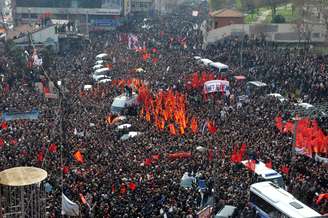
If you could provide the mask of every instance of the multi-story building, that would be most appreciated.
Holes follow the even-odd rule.
[[[159,14],[164,14],[172,12],[173,10],[177,8],[177,6],[178,6],[184,2],[184,0],[155,0],[154,5],[155,11]]]
[[[103,25],[107,24],[110,25],[114,25],[119,17],[129,14],[130,0],[13,0],[13,14],[16,21],[29,22],[32,20],[36,20],[45,13],[50,14],[52,18],[61,20],[65,20],[76,21],[85,23],[87,19],[89,23],[93,23]]]
[[[131,0],[131,12],[135,14],[143,13],[142,14],[148,13],[152,11],[154,11],[154,0]]]

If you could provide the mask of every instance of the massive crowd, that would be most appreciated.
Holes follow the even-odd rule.
[[[238,209],[238,217],[256,217],[248,205],[249,187],[252,181],[252,173],[234,166],[230,159],[234,145],[247,144],[247,153],[254,153],[263,161],[272,160],[273,169],[279,170],[282,166],[289,166],[289,171],[284,177],[288,190],[300,200],[323,214],[328,212],[328,201],[324,200],[318,206],[315,202],[315,193],[328,193],[328,177],[327,166],[305,156],[292,154],[293,139],[291,135],[282,134],[276,129],[274,119],[279,112],[291,117],[292,103],[300,99],[306,102],[318,105],[328,101],[328,87],[327,58],[310,52],[302,53],[297,49],[280,47],[261,39],[244,38],[243,47],[243,68],[240,67],[240,56],[241,40],[237,38],[228,38],[203,50],[201,30],[190,29],[187,39],[187,48],[182,47],[177,39],[185,37],[181,31],[187,25],[183,21],[200,23],[202,14],[197,18],[189,16],[189,10],[159,18],[152,18],[149,29],[142,29],[142,20],[136,20],[128,25],[111,32],[90,34],[90,42],[78,51],[71,50],[59,55],[55,55],[45,68],[53,81],[61,81],[66,90],[62,109],[57,100],[44,98],[44,94],[36,90],[29,71],[17,65],[13,56],[6,55],[0,58],[0,73],[2,73],[0,103],[2,112],[9,111],[29,111],[36,107],[42,114],[38,120],[7,121],[7,127],[1,129],[0,162],[0,170],[15,166],[30,165],[45,168],[49,175],[47,181],[53,188],[48,197],[47,208],[50,217],[60,217],[61,207],[61,190],[72,200],[81,204],[83,217],[193,217],[200,208],[200,193],[193,189],[185,189],[180,186],[180,180],[184,173],[201,174],[210,190],[214,190],[213,199],[216,204],[215,211],[226,205],[235,205]],[[90,77],[96,54],[107,52],[110,58],[112,79],[119,80],[137,78],[148,82],[149,89],[154,93],[161,89],[173,89],[185,94],[187,98],[187,114],[198,117],[199,126],[208,120],[213,120],[218,128],[216,135],[200,129],[197,134],[192,134],[189,130],[183,135],[172,136],[167,130],[162,131],[138,116],[128,116],[126,122],[131,123],[134,130],[142,132],[142,136],[123,141],[119,140],[120,134],[115,125],[106,124],[106,118],[110,113],[110,105],[114,97],[123,92],[118,86],[112,83],[95,84]],[[205,103],[201,90],[188,90],[185,85],[193,72],[207,70],[192,59],[196,55],[220,61],[229,65],[231,71],[223,76],[231,82],[231,94],[236,97],[225,102],[220,93]],[[243,74],[249,80],[258,80],[268,83],[270,92],[276,92],[288,97],[289,101],[285,102],[259,94],[252,96],[249,102],[238,105],[236,96],[245,94],[246,81],[236,81],[233,76]],[[145,61],[133,50],[127,49],[127,43],[119,39],[123,34],[131,32],[138,35],[140,41],[144,41],[148,49],[156,48],[158,52],[158,62]],[[167,158],[165,154],[177,151],[192,152],[192,157],[174,160]],[[57,152],[45,152],[41,162],[38,153],[47,150],[51,143],[59,146]],[[198,145],[216,150],[211,159],[207,153],[197,151]],[[84,157],[83,163],[77,163],[72,154],[79,149]],[[158,159],[145,167],[144,160],[154,155],[160,155]],[[82,88],[87,84],[93,84],[92,90],[86,91]],[[88,204],[81,203],[80,194],[84,196]],[[135,68],[143,68],[145,72],[135,72]],[[60,113],[64,117],[61,124],[59,117]],[[34,73],[43,74],[35,68]],[[62,162],[60,156],[62,150]]]

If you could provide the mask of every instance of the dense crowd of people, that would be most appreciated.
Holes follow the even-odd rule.
[[[202,34],[199,29],[185,28],[187,22],[200,24],[206,13],[200,13],[199,17],[190,17],[192,11],[185,9],[175,14],[152,18],[148,22],[149,28],[142,28],[144,20],[138,19],[114,31],[90,34],[90,41],[78,50],[71,50],[59,55],[54,55],[51,62],[44,67],[53,82],[61,81],[64,92],[62,108],[56,99],[47,98],[35,88],[35,82],[46,81],[42,70],[34,68],[32,72],[16,64],[15,57],[8,55],[0,56],[1,90],[1,112],[12,111],[26,112],[37,108],[41,114],[38,120],[25,120],[9,121],[2,125],[0,137],[0,171],[15,166],[40,166],[48,172],[47,182],[54,188],[48,193],[47,206],[49,217],[60,217],[62,190],[73,202],[80,202],[82,217],[194,217],[201,208],[201,195],[197,188],[185,189],[180,186],[180,180],[186,171],[193,175],[200,174],[205,181],[217,211],[225,205],[235,205],[238,210],[238,217],[256,217],[248,205],[250,184],[254,181],[253,174],[230,161],[234,145],[247,144],[247,154],[255,154],[263,162],[271,160],[276,171],[287,165],[290,171],[283,174],[287,189],[301,201],[321,213],[328,213],[328,201],[324,200],[319,204],[315,203],[316,193],[328,193],[328,179],[327,164],[317,162],[306,156],[292,154],[293,136],[284,134],[276,129],[274,119],[281,112],[288,120],[293,114],[294,103],[300,100],[319,106],[328,100],[328,62],[326,57],[292,48],[283,48],[262,39],[240,38],[231,37],[202,49]],[[198,117],[199,131],[194,135],[189,129],[183,134],[172,135],[168,130],[161,131],[152,123],[138,116],[127,116],[126,122],[132,125],[131,129],[144,133],[140,136],[122,141],[117,126],[108,124],[105,119],[110,115],[110,105],[114,98],[124,90],[115,83],[94,83],[91,76],[96,54],[108,53],[112,80],[118,81],[136,78],[146,81],[152,93],[169,89],[185,94],[187,100],[186,109],[188,115]],[[211,71],[195,62],[194,56],[205,57],[228,64],[231,71],[223,75],[217,75],[230,81],[231,95],[227,101],[219,92],[205,100],[201,89],[187,89],[186,85],[194,72]],[[250,97],[249,102],[238,103],[238,96],[245,94],[247,80],[258,80],[267,83],[269,92],[279,93],[288,98],[287,103],[268,97],[260,91]],[[122,39],[127,33],[134,33],[149,51],[155,47],[158,61],[144,60],[138,52],[128,48],[126,40]],[[192,157],[171,160],[166,153],[191,151]],[[209,120],[213,120],[218,129],[215,134],[202,130],[202,125]],[[214,150],[212,157],[197,150],[199,146]],[[79,150],[85,159],[78,163],[72,155]],[[57,151],[48,152],[50,144],[58,145]],[[157,159],[145,165],[144,160],[156,155]],[[243,46],[243,67],[240,66],[241,42]],[[246,80],[235,80],[235,75],[244,75]],[[91,91],[82,89],[87,84],[93,84]],[[144,72],[136,72],[135,68],[143,68]],[[88,202],[82,202],[80,193]]]

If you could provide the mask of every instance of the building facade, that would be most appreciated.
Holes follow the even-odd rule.
[[[240,12],[235,10],[227,9],[220,9],[222,10],[215,11],[210,14],[212,25],[211,25],[213,29],[219,28],[221,27],[228,26],[234,24],[243,24],[244,22],[244,15]]]
[[[44,14],[50,14],[52,19],[67,20],[82,23],[86,23],[87,20],[89,24],[110,25],[117,26],[117,19],[129,13],[130,0],[84,0],[13,0],[13,12],[16,22],[28,23],[32,21],[36,21]],[[123,7],[128,7],[127,9]]]
[[[154,10],[154,0],[131,0],[131,13],[137,14],[140,13],[145,14],[143,13],[148,13]]]

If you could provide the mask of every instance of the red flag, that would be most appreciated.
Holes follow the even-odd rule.
[[[208,121],[207,126],[210,133],[213,134],[217,131],[217,127],[216,127],[214,122],[212,121]]]
[[[158,63],[159,59],[157,58],[152,58],[152,63],[154,64]]]
[[[231,156],[231,160],[233,163],[237,163],[238,162],[237,157],[237,147],[234,146],[233,151]]]
[[[269,161],[265,163],[265,166],[268,168],[272,169],[272,161],[270,159]]]
[[[172,135],[176,135],[176,131],[174,125],[175,124],[170,124],[168,125],[169,129],[169,130]]]
[[[281,116],[277,116],[276,118],[275,116],[275,122],[276,128],[280,130],[281,133],[283,130],[283,126],[282,117]]]
[[[285,125],[285,127],[283,131],[286,132],[292,133],[294,130],[294,125],[292,121],[288,121]]]
[[[208,152],[208,160],[211,161],[213,160],[213,149],[209,149]]]
[[[152,48],[152,52],[155,53],[157,53],[157,48]]]
[[[49,147],[49,152],[52,153],[56,153],[57,151],[57,145],[55,144],[51,144]]]
[[[127,191],[126,185],[124,184],[122,184],[120,188],[120,192],[121,194],[125,194]]]
[[[246,164],[246,167],[250,170],[254,172],[256,167],[256,161],[254,160],[248,160]]]
[[[160,159],[160,155],[152,155],[152,160],[156,160],[156,161]]]
[[[317,197],[316,204],[318,204],[319,205],[321,201],[321,200],[326,199],[328,199],[328,193],[323,193],[325,194],[319,194],[318,199]]]
[[[69,172],[69,166],[64,166],[63,169],[63,174],[68,174]]]
[[[17,140],[15,139],[11,139],[9,143],[12,145],[16,145],[17,144]]]
[[[1,128],[3,129],[7,129],[8,127],[7,122],[3,121],[1,124]]]
[[[44,86],[43,89],[44,94],[49,94],[50,92],[48,87]]]
[[[192,131],[194,134],[197,133],[198,126],[197,121],[195,117],[193,117],[191,121],[191,126],[190,127]]]
[[[76,151],[73,155],[76,161],[80,163],[83,163],[84,162],[84,158],[80,151]]]
[[[84,196],[80,193],[80,195],[79,193],[80,199],[83,204],[87,204],[87,202]]]
[[[265,163],[265,166],[268,168],[272,169],[272,161],[270,159],[269,161]]]
[[[44,155],[42,151],[40,152],[39,152],[37,156],[37,160],[41,162],[42,160],[43,162],[44,156]]]
[[[4,147],[5,143],[5,142],[1,137],[0,139],[0,148]]]
[[[190,152],[175,152],[177,153],[172,153],[168,154],[168,158],[173,159],[187,158],[192,157],[192,153]]]
[[[136,187],[137,187],[135,183],[131,182],[129,183],[129,187],[131,191],[135,191]]]
[[[150,166],[151,164],[151,159],[147,158],[145,158],[143,162],[145,166]]]
[[[289,170],[288,166],[282,166],[281,168],[281,172],[287,175],[288,175],[289,171]]]
[[[241,160],[239,161],[241,161],[244,155],[247,149],[247,147],[245,143],[243,143],[239,152],[239,156],[241,157],[239,157]]]
[[[115,193],[115,186],[116,185],[112,184],[111,189],[112,193]]]

